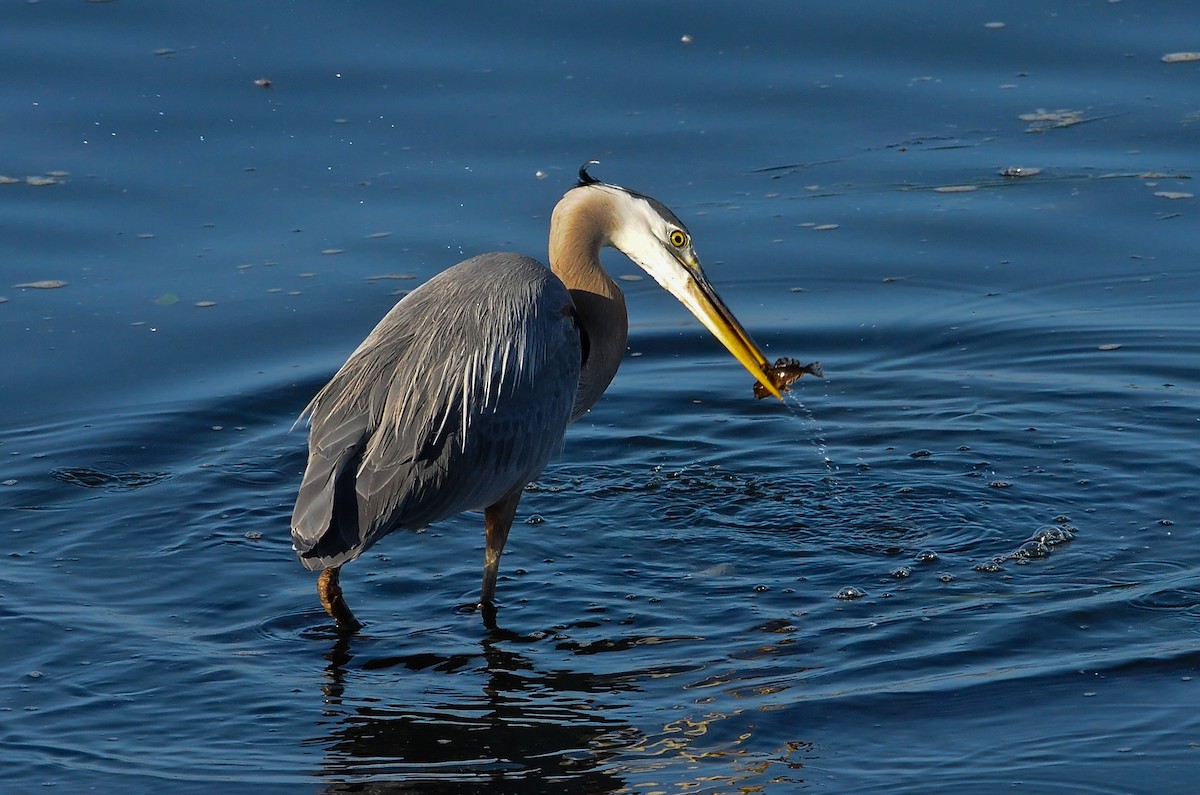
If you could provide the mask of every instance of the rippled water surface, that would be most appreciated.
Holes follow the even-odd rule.
[[[42,2],[0,7],[0,235],[0,531],[0,736],[7,792],[198,792],[896,792],[1191,793],[1200,779],[1200,551],[1196,544],[1200,425],[1200,265],[1196,213],[1200,62],[1162,56],[1200,49],[1200,7],[1178,2],[1110,2],[502,4]],[[616,381],[523,500],[501,569],[499,629],[489,632],[472,609],[484,553],[478,515],[388,538],[345,571],[344,586],[366,629],[339,639],[290,549],[288,521],[304,460],[304,433],[289,430],[301,408],[402,292],[467,255],[501,248],[543,256],[549,212],[589,157],[597,176],[661,198],[690,226],[712,282],[770,355],[821,360],[828,378],[800,381],[788,402],[753,400],[747,374],[652,280],[623,279],[631,310],[630,350]],[[636,278],[637,268],[614,253],[612,273]]]

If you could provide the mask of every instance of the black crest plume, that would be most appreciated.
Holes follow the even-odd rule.
[[[589,160],[580,167],[579,174],[579,181],[576,187],[580,187],[595,184],[599,184],[601,181],[587,173],[588,168],[593,165],[598,165],[600,161],[594,160]]]

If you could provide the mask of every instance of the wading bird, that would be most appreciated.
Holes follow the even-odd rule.
[[[401,528],[417,529],[468,510],[484,510],[486,545],[480,603],[486,621],[493,603],[499,562],[522,492],[561,447],[567,426],[589,410],[612,381],[627,345],[628,320],[623,292],[601,266],[600,249],[608,245],[621,251],[687,307],[772,395],[782,397],[767,372],[768,361],[704,276],[688,230],[675,214],[655,199],[596,179],[586,172],[595,160],[580,168],[578,184],[566,193],[551,214],[548,269],[532,258],[514,253],[486,253],[457,264],[408,293],[391,309],[301,414],[310,421],[308,460],[292,518],[292,540],[301,564],[320,573],[317,589],[322,604],[343,632],[361,627],[346,604],[339,584],[339,570],[386,535]]]

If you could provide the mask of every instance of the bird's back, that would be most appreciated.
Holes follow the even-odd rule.
[[[354,558],[385,534],[401,527],[418,528],[456,514],[495,503],[536,476],[559,448],[571,413],[581,367],[581,344],[570,296],[560,281],[537,261],[517,254],[497,253],[475,257],[439,274],[404,297],[383,319],[305,410],[311,420],[308,463],[292,519],[293,542],[302,562],[311,569],[336,566]]]

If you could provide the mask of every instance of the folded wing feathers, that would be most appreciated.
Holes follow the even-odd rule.
[[[472,492],[484,486],[467,481],[455,495],[443,493],[435,484],[478,477],[455,460],[467,451],[472,424],[496,413],[505,398],[521,393],[517,403],[534,400],[539,372],[552,357],[556,368],[579,361],[579,352],[565,353],[563,335],[573,328],[561,313],[569,298],[559,282],[535,261],[514,255],[483,255],[444,272],[408,294],[380,322],[300,416],[311,418],[309,474],[337,479],[342,467],[356,462],[359,497],[376,510],[362,520],[379,529],[385,516],[404,517],[420,503],[422,515],[449,514],[477,506],[461,504],[481,496]],[[503,461],[515,469],[506,476],[520,479],[516,468],[545,465],[525,429],[507,419],[500,423],[521,438],[494,439],[492,454],[507,445],[522,454],[492,460],[489,468]],[[579,379],[577,370],[569,384],[552,381],[551,391],[566,399],[563,426]],[[549,407],[529,405],[532,417]],[[504,411],[511,419],[516,406],[510,400]],[[322,509],[310,504],[304,514],[320,514]],[[318,527],[307,527],[302,533],[315,536]],[[333,489],[321,489],[324,501]]]

